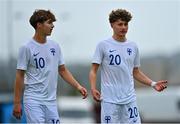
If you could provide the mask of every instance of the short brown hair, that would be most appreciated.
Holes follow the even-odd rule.
[[[35,10],[33,14],[30,18],[29,20],[30,24],[34,27],[35,30],[38,22],[41,23],[42,23],[50,19],[51,19],[52,22],[56,21],[56,19],[53,13],[49,10],[45,10],[39,9],[40,10]]]
[[[128,22],[132,19],[132,17],[131,13],[124,9],[115,9],[117,10],[112,10],[112,11],[109,15],[109,22],[112,23],[118,20],[119,19],[123,21]]]

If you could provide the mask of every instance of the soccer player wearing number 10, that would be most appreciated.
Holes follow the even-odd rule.
[[[65,65],[60,47],[57,43],[51,40],[47,39],[47,36],[51,35],[52,29],[53,31],[54,26],[53,22],[56,21],[55,16],[48,10],[36,10],[33,14],[30,19],[30,24],[35,28],[35,34],[32,39],[31,39],[20,48],[19,53],[17,64],[16,78],[15,83],[14,102],[14,106],[13,115],[18,119],[20,119],[22,114],[21,101],[23,87],[24,85],[24,96],[23,100],[25,112],[27,123],[58,123],[60,122],[58,113],[57,108],[56,98],[57,84],[58,73],[63,79],[77,89],[85,99],[87,96],[87,90],[82,86],[78,83],[69,71],[65,66]],[[24,79],[25,76],[25,81]]]
[[[89,74],[89,78],[91,86],[91,91],[93,98],[97,101],[101,101],[101,123],[142,123],[139,116],[138,109],[136,101],[136,96],[134,86],[134,78],[140,82],[153,87],[157,91],[161,91],[165,89],[167,81],[163,80],[155,82],[146,76],[140,69],[140,60],[138,48],[136,44],[126,38],[126,34],[128,30],[128,23],[132,17],[131,13],[126,10],[122,9],[118,9],[112,11],[109,16],[109,21],[111,26],[113,30],[113,35],[109,38],[100,42],[97,46],[94,54],[92,62],[92,66]],[[96,82],[97,70],[101,64],[101,94],[96,88]]]

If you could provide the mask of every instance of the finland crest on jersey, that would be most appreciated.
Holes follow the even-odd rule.
[[[25,81],[24,101],[29,100],[48,101],[57,99],[56,98],[57,81],[58,75],[58,66],[64,64],[63,56],[62,55],[61,50],[58,44],[53,41],[47,40],[48,41],[44,44],[40,44],[32,39],[27,43],[20,48],[19,53],[18,61],[17,65],[17,69],[26,70]]]
[[[134,67],[138,67],[140,66],[140,62],[138,49],[135,43],[133,42],[128,41],[128,40],[122,43],[122,42],[115,41],[113,38],[109,38],[109,39],[102,41],[97,45],[96,50],[94,54],[92,63],[96,63],[101,65],[101,88],[102,100],[107,102],[123,104],[135,100],[134,80],[133,79],[133,69]]]

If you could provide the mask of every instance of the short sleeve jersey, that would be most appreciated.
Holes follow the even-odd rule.
[[[130,102],[136,100],[135,89],[134,89],[133,68],[135,67],[139,67],[140,65],[140,61],[138,49],[136,44],[133,42],[127,40],[124,42],[119,42],[113,39],[114,38],[110,38],[108,39],[100,42],[97,46],[94,54],[92,63],[95,63],[100,64],[101,68],[101,99],[106,102],[114,103],[119,104],[125,104]]]
[[[24,98],[24,102],[28,102],[29,101],[42,103],[42,101],[45,102],[49,102],[55,100],[56,100],[57,83],[58,75],[58,66],[64,64],[64,62],[60,47],[56,42],[49,40],[47,40],[47,42],[43,44],[41,44],[32,39],[30,41],[26,43],[21,47],[20,46],[17,64],[17,69],[24,70],[25,70],[25,79],[24,84],[25,82]]]

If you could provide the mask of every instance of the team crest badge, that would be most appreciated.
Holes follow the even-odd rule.
[[[112,116],[105,116],[105,120],[107,124],[110,123],[111,117]]]
[[[132,49],[131,48],[127,48],[127,52],[129,56],[130,55],[132,54]]]
[[[56,50],[55,52],[55,48],[51,48],[50,51],[54,57]]]

